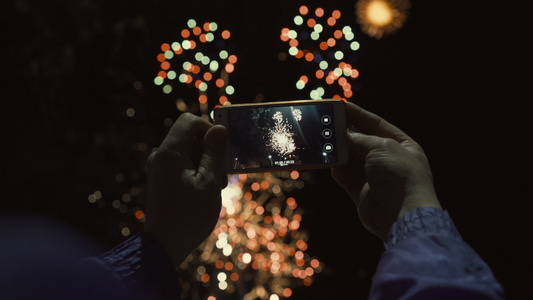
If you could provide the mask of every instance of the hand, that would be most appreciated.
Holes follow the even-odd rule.
[[[201,118],[185,113],[180,116],[156,152],[152,153],[148,160],[148,195],[146,219],[146,232],[152,235],[163,247],[170,256],[176,266],[180,264],[190,252],[211,234],[218,220],[221,208],[221,189],[227,185],[227,177],[222,171],[223,153],[227,136],[227,132],[225,128],[219,125],[213,125]]]
[[[402,131],[378,116],[359,107],[352,103],[346,103],[347,115],[349,127],[347,138],[350,154],[350,161],[348,165],[332,169],[332,174],[336,181],[342,186],[355,202],[362,223],[370,232],[385,240],[388,233],[393,223],[408,212],[420,207],[440,207],[433,185],[433,180],[428,161],[423,150],[415,141]]]

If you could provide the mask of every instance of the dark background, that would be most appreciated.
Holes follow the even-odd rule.
[[[155,58],[162,43],[174,40],[189,18],[205,21],[217,21],[220,27],[230,29],[239,61],[231,80],[237,91],[232,99],[234,103],[251,102],[260,93],[265,101],[307,98],[293,87],[299,75],[297,61],[280,62],[276,57],[288,47],[279,40],[280,29],[290,25],[302,1],[100,1],[96,0],[4,1],[2,11],[2,125],[1,206],[42,212],[68,222],[108,247],[123,240],[120,230],[126,223],[134,232],[142,227],[131,215],[118,213],[109,203],[127,193],[134,198],[130,203],[142,207],[145,176],[143,172],[144,162],[151,148],[157,146],[169,129],[163,120],[176,118],[175,96],[165,96],[152,82],[159,68]],[[432,165],[439,197],[465,239],[489,264],[512,300],[532,293],[531,283],[530,208],[532,179],[530,173],[531,127],[531,10],[524,1],[486,1],[413,1],[406,24],[396,34],[377,40],[356,31],[356,39],[362,44],[355,67],[360,70],[360,89],[351,100],[396,124],[422,144]],[[379,241],[363,230],[355,216],[355,208],[325,171],[313,172],[314,183],[308,183],[297,199],[305,211],[302,227],[310,233],[308,253],[324,262],[327,267],[310,288],[296,289],[294,299],[365,299],[382,247]],[[340,9],[344,18],[353,18],[353,27],[357,28],[353,14],[355,1],[329,1],[322,7]],[[91,205],[86,198],[97,190],[101,191],[104,199]],[[126,117],[128,107],[136,109],[135,117]]]

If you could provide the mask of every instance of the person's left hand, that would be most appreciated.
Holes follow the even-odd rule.
[[[146,212],[146,232],[152,235],[163,247],[172,259],[175,266],[179,265],[186,257],[192,251],[211,234],[218,220],[221,208],[221,191],[227,184],[227,176],[222,172],[223,156],[228,131],[221,125],[213,125],[207,121],[191,114],[185,113],[180,116],[157,151],[148,158],[148,198]]]

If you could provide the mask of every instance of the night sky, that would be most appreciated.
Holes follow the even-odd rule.
[[[176,95],[164,95],[153,80],[160,68],[156,59],[161,43],[174,41],[189,18],[215,22],[232,32],[233,51],[239,59],[230,80],[237,90],[231,99],[233,103],[251,102],[260,95],[267,101],[309,98],[295,87],[301,64],[295,60],[279,61],[278,55],[289,47],[279,39],[281,28],[289,26],[302,1],[146,1],[54,0],[50,1],[6,0],[2,28],[2,149],[1,207],[37,211],[65,221],[98,241],[106,248],[125,240],[118,229],[126,223],[136,233],[142,226],[131,216],[111,207],[111,199],[127,193],[133,195],[132,205],[142,206],[145,179],[144,166],[148,153],[162,141],[168,129],[168,120],[175,120],[180,114],[175,105]],[[324,9],[340,9],[343,20],[351,24],[361,45],[354,67],[361,73],[351,101],[382,116],[405,131],[423,146],[432,166],[438,194],[444,208],[448,210],[463,237],[489,264],[511,299],[532,293],[530,230],[531,172],[531,66],[531,10],[519,1],[413,1],[406,24],[394,34],[378,40],[365,35],[360,31],[353,14],[355,1],[326,1]],[[310,233],[308,253],[324,262],[327,270],[315,278],[313,286],[296,290],[294,299],[365,299],[382,249],[380,241],[365,231],[359,223],[353,204],[331,178],[327,170],[311,172],[313,180],[296,195],[305,211],[302,227]],[[109,202],[91,203],[86,199],[98,189]],[[190,96],[191,91],[183,88],[183,100]],[[129,108],[136,110],[133,118],[126,115]]]

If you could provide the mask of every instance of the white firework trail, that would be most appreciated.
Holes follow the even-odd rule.
[[[282,122],[283,118],[283,116],[281,112],[282,111],[277,111],[273,116],[272,118],[275,120],[277,121],[275,122]]]
[[[291,132],[292,126],[288,124],[287,120],[283,120],[282,112],[276,112],[273,116],[275,123],[274,128],[268,131],[269,141],[268,146],[275,152],[283,156],[290,154],[296,150],[296,146],[293,137],[294,133]]]
[[[292,112],[294,119],[299,122],[300,120],[301,122],[302,117],[302,113],[300,109],[294,109]]]

